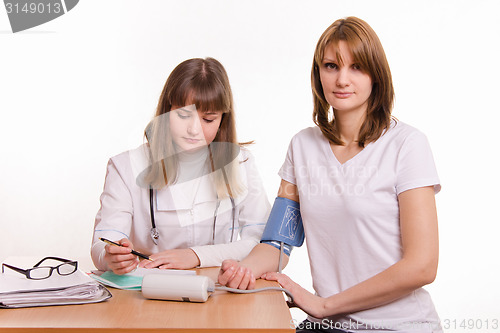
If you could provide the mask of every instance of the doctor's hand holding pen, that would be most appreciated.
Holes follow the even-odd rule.
[[[139,262],[138,257],[132,253],[133,249],[133,245],[127,238],[123,238],[118,241],[116,245],[106,242],[104,259],[108,266],[114,273],[119,275],[128,273],[132,271],[137,267]]]
[[[119,275],[129,273],[138,267],[149,268],[172,269],[188,269],[196,267],[200,265],[199,259],[195,252],[190,248],[184,249],[176,249],[168,250],[149,256],[135,251],[131,242],[126,238],[121,239],[118,243],[102,238],[100,239],[108,244],[104,247],[106,252],[104,258],[108,266],[114,273]],[[139,258],[146,259],[139,262]]]

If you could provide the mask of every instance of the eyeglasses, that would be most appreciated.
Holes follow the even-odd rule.
[[[63,276],[73,274],[77,269],[77,261],[70,260],[56,257],[46,257],[32,267],[34,268],[27,269],[23,269],[19,268],[6,264],[2,264],[2,273],[4,273],[4,268],[6,267],[25,275],[28,279],[39,280],[49,278],[54,270],[56,270],[58,274]],[[55,260],[63,262],[63,263],[57,266],[40,266],[45,260]]]

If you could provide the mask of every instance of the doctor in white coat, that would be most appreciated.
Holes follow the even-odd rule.
[[[270,210],[270,206],[252,156],[236,139],[233,100],[228,78],[223,66],[214,58],[187,60],[177,66],[170,75],[161,94],[155,118],[146,129],[147,143],[134,150],[125,152],[110,159],[101,200],[101,207],[96,217],[91,252],[94,263],[99,270],[111,270],[117,274],[126,274],[137,267],[187,269],[197,267],[218,266],[226,259],[242,260],[259,242]],[[144,260],[140,263],[136,256],[130,253],[132,249],[150,256],[153,262]],[[116,242],[123,246],[107,245],[98,239],[103,237]]]

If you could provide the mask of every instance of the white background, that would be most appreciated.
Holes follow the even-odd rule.
[[[156,104],[167,76],[178,63],[188,58],[212,56],[220,60],[228,71],[235,98],[240,141],[256,140],[252,148],[270,200],[274,200],[279,183],[277,172],[283,161],[290,138],[302,128],[311,126],[312,100],[310,88],[310,68],[315,45],[320,35],[335,19],[351,15],[364,19],[375,29],[383,44],[392,70],[396,92],[395,117],[426,132],[432,147],[443,188],[437,199],[440,228],[440,265],[437,279],[429,288],[442,321],[450,320],[451,332],[500,332],[491,328],[492,319],[500,319],[498,278],[500,266],[498,149],[500,28],[499,1],[416,1],[176,1],[84,0],[65,16],[25,32],[12,34],[5,10],[0,11],[0,257],[49,254],[70,257],[88,257],[95,215],[97,211],[108,158],[141,144],[143,129],[154,113]],[[285,272],[312,291],[305,247],[295,250]],[[484,329],[466,329],[459,327],[461,320],[476,319]],[[297,321],[304,319],[304,313],[294,310],[292,314]],[[491,329],[484,330],[488,319]]]

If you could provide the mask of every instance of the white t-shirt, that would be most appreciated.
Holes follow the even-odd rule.
[[[414,128],[400,121],[392,121],[390,128],[377,141],[370,143],[358,154],[343,164],[339,163],[332,151],[329,142],[318,127],[306,128],[292,138],[285,161],[279,172],[281,178],[298,186],[301,211],[310,261],[314,289],[319,296],[328,297],[347,289],[385,270],[402,258],[402,250],[399,217],[398,195],[406,190],[433,185],[436,193],[440,191],[440,185],[431,150],[425,135]],[[333,316],[327,320],[345,324],[344,329],[354,332],[361,331],[378,331],[382,328],[404,332],[440,332],[439,319],[429,294],[421,287],[405,297],[383,306],[342,316]],[[319,319],[309,318],[315,322]]]

